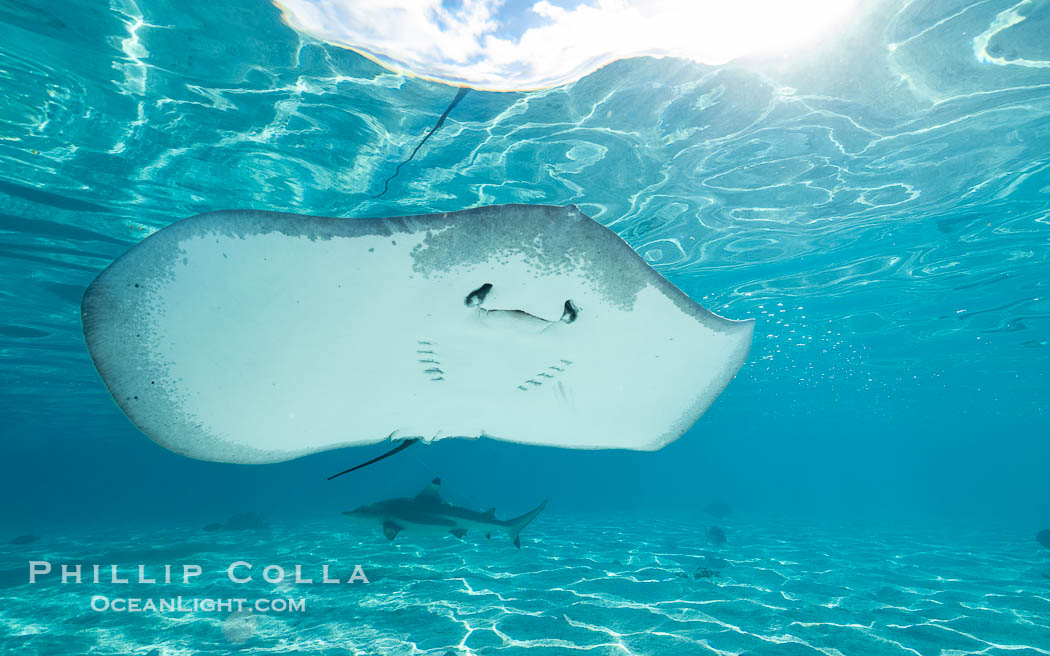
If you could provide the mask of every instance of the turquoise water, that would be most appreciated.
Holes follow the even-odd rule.
[[[134,532],[94,529],[19,553],[19,557],[130,563],[122,577],[140,563],[195,562],[205,570],[192,586],[128,584],[119,594],[126,597],[190,596],[305,599],[305,613],[258,613],[247,627],[230,626],[230,612],[120,614],[87,610],[94,594],[116,596],[111,585],[42,583],[6,589],[1,646],[5,653],[194,654],[263,653],[376,654],[645,654],[994,654],[1042,655],[1050,643],[1048,580],[1035,568],[1030,546],[1008,533],[960,528],[948,541],[941,532],[804,523],[736,522],[724,548],[704,548],[703,530],[690,521],[644,518],[595,521],[563,515],[534,527],[521,551],[499,544],[438,538],[388,543],[382,536],[348,532],[345,523],[329,521],[298,522],[249,537],[202,536],[198,530],[162,528]],[[365,563],[369,584],[317,584],[321,562]],[[257,579],[263,563],[302,564],[313,584],[267,584]],[[239,560],[252,561],[255,581],[238,586],[227,581],[225,567]],[[698,567],[718,571],[715,577],[694,579]],[[346,564],[330,571],[345,580],[351,572]],[[1,576],[22,578],[22,569]]]
[[[1039,2],[874,3],[841,32],[792,57],[738,61],[716,68],[669,58],[617,61],[569,86],[533,92],[470,92],[379,195],[457,94],[448,86],[391,73],[354,53],[302,37],[281,22],[279,9],[262,3],[28,3],[0,0],[0,428],[0,542],[31,533],[40,541],[0,547],[0,647],[5,653],[192,654],[295,652],[390,654],[964,654],[1050,654],[1050,553],[1032,538],[1050,523],[1050,283],[1050,4]],[[692,431],[657,453],[575,451],[449,439],[333,482],[324,478],[377,453],[367,448],[324,453],[283,464],[247,467],[194,461],[163,450],[136,431],[114,405],[84,349],[78,305],[85,285],[127,248],[176,219],[215,209],[250,208],[332,216],[400,216],[508,202],[574,204],[623,237],[652,266],[703,305],[728,318],[758,320],[748,363]],[[202,564],[202,577],[191,585],[128,585],[138,595],[304,596],[306,613],[263,613],[244,630],[223,631],[228,613],[94,613],[91,594],[117,596],[114,583],[79,586],[27,581],[28,560],[59,563]],[[343,522],[341,511],[380,499],[413,494],[436,475],[454,502],[512,517],[550,498],[547,510],[524,531],[520,553],[504,540],[396,539]],[[224,567],[235,561],[364,567],[374,580],[361,586],[228,585]],[[269,530],[208,533],[202,527],[243,511],[259,512],[273,524]],[[704,544],[711,524],[725,528],[728,545]],[[713,501],[732,507],[726,518],[703,511]],[[719,574],[694,580],[698,566]]]

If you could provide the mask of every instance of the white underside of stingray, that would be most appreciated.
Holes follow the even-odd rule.
[[[179,221],[139,243],[98,276],[85,293],[82,310],[86,341],[98,370],[120,407],[145,434],[173,451],[204,460],[244,463],[277,462],[333,448],[407,438],[485,437],[522,443],[573,448],[659,449],[691,427],[743,364],[750,346],[753,321],[728,321],[707,311],[653,270],[619,237],[573,207],[509,205],[422,216],[369,219],[338,219],[253,211],[214,212]]]

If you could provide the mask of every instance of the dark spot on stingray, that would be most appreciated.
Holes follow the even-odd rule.
[[[11,325],[0,325],[0,335],[8,337],[21,338],[40,338],[49,336],[52,333],[33,328]]]
[[[141,286],[137,283],[135,283],[134,286],[135,288],[139,288]]]
[[[137,396],[132,397],[135,399],[133,400],[137,400],[140,398]]]
[[[374,253],[374,247],[372,247],[368,249],[368,252],[373,253]]]
[[[564,310],[561,319],[564,323],[572,323],[577,319],[579,312],[578,307],[570,300],[566,300],[564,304]]]
[[[471,307],[480,305],[485,299],[492,288],[492,284],[486,283],[468,294],[464,302],[466,306]]]
[[[39,537],[35,535],[29,534],[20,535],[10,540],[8,544],[17,545],[25,545],[33,543],[38,541]]]
[[[1050,550],[1050,529],[1044,529],[1039,532],[1036,536],[1037,542],[1046,548]]]
[[[712,526],[707,529],[706,537],[707,543],[719,546],[727,544],[727,540],[724,532],[719,526]]]

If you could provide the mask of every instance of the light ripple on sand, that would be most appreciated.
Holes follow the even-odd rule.
[[[226,614],[95,613],[88,609],[90,596],[305,597],[307,613],[258,615],[251,638],[236,645],[240,653],[296,653],[414,655],[713,654],[862,655],[1046,654],[1050,639],[1050,580],[1041,576],[1047,558],[1022,535],[913,533],[865,535],[854,529],[820,531],[789,526],[730,525],[730,545],[716,550],[704,544],[705,525],[666,521],[601,523],[544,521],[530,527],[521,552],[498,540],[404,539],[391,544],[375,533],[350,531],[339,520],[214,536],[193,527],[149,531],[104,529],[20,548],[0,547],[0,571],[7,572],[0,587],[0,652],[26,654],[226,654],[234,647],[222,632]],[[40,558],[54,562],[199,563],[205,572],[193,586],[23,584],[26,560]],[[225,580],[225,567],[237,559],[262,564],[302,565],[309,573],[326,562],[343,575],[359,562],[373,581],[367,585],[270,584],[257,580],[239,587]],[[718,557],[718,577],[694,579],[691,572]]]

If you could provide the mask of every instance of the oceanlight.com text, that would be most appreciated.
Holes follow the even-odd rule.
[[[245,612],[270,613],[293,613],[306,611],[306,598],[260,598],[256,599],[238,598],[188,598],[180,596],[168,598],[130,598],[120,597],[112,598],[101,595],[93,595],[90,604],[92,610],[98,612],[126,612],[130,613],[147,612],[175,613],[182,612],[226,613]]]

